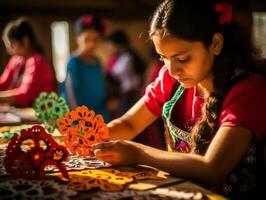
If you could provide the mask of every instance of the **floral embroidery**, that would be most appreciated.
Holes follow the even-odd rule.
[[[177,127],[173,124],[171,123],[170,118],[172,111],[173,108],[175,104],[184,92],[184,88],[180,85],[173,97],[169,101],[164,104],[163,109],[163,116],[165,124],[165,132],[166,138],[170,138],[165,140],[169,143],[168,146],[170,149],[167,150],[171,151],[176,151],[185,153],[189,153],[191,150],[190,134],[187,132]]]

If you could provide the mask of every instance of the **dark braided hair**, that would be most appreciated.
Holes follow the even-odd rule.
[[[250,71],[255,71],[251,66],[255,66],[252,55],[252,48],[251,43],[244,30],[233,21],[226,25],[219,24],[220,13],[215,12],[215,5],[213,0],[206,0],[202,1],[196,0],[166,0],[158,7],[152,19],[150,27],[150,37],[158,34],[163,37],[170,34],[180,39],[193,42],[198,41],[202,43],[205,48],[207,48],[211,45],[213,36],[216,33],[220,33],[223,35],[224,41],[220,55],[216,56],[212,70],[213,80],[213,90],[206,100],[202,108],[202,116],[191,130],[193,145],[193,152],[199,154],[205,154],[206,151],[211,141],[218,129],[218,123],[224,98],[227,94],[234,84],[247,77]]]

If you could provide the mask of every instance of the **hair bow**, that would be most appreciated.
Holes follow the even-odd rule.
[[[215,11],[219,13],[220,13],[219,22],[220,24],[225,25],[229,24],[232,21],[233,15],[232,11],[233,9],[231,4],[223,2],[224,3],[219,3],[215,5]]]
[[[91,25],[93,21],[93,18],[90,16],[86,16],[88,17],[84,17],[82,20],[82,25]]]

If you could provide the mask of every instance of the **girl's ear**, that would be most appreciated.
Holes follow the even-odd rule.
[[[223,46],[223,35],[220,33],[216,33],[213,35],[211,47],[211,51],[212,51],[214,55],[219,55]]]

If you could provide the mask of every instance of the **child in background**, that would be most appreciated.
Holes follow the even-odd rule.
[[[0,78],[0,103],[7,103],[19,107],[30,107],[39,93],[44,91],[47,92],[57,91],[57,87],[53,69],[49,64],[43,53],[42,49],[38,42],[36,37],[30,24],[25,18],[21,18],[14,21],[12,21],[6,26],[2,37],[5,45],[8,51],[12,56]]]
[[[249,39],[243,36],[245,32],[232,20],[232,5],[225,3],[215,4],[210,0],[165,0],[157,9],[152,19],[149,33],[157,52],[165,64],[156,80],[148,86],[145,95],[124,115],[108,124],[110,135],[113,141],[99,143],[94,146],[96,158],[118,165],[125,165],[146,164],[167,171],[176,176],[192,179],[205,184],[210,188],[232,199],[252,199],[256,198],[257,191],[263,187],[265,168],[263,164],[263,141],[266,131],[266,82],[262,75],[256,70]],[[160,116],[164,118],[165,128],[165,137],[168,151],[160,150],[127,140],[132,139],[146,127]]]
[[[110,59],[108,60],[107,69],[106,75],[108,83],[108,87],[110,87],[110,97],[116,96],[111,93],[113,91],[118,95],[116,97],[118,102],[117,107],[114,112],[114,116],[119,116],[123,114],[137,101],[140,96],[141,88],[144,81],[144,77],[146,68],[146,64],[142,58],[138,54],[131,46],[129,39],[126,33],[122,30],[116,30],[108,35],[106,41],[107,51],[110,55]],[[115,86],[120,93],[115,92]]]
[[[100,40],[104,33],[104,26],[100,19],[96,17],[92,16],[82,16],[76,21],[75,26],[75,32],[77,45],[77,49],[74,51],[69,59],[67,66],[67,72],[66,79],[64,82],[63,92],[71,109],[73,109],[78,106],[84,105],[93,110],[98,114],[102,114],[105,120],[105,121],[109,121],[109,113],[105,106],[106,100],[106,91],[103,73],[102,70],[102,65],[99,59],[95,54],[95,50],[98,48]]]

